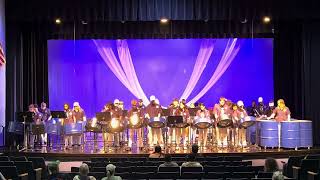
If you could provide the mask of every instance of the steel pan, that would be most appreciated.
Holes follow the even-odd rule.
[[[242,119],[240,119],[240,129],[241,127],[243,128],[247,128],[253,126],[255,123],[255,119],[256,121],[255,117],[251,116],[248,116]]]
[[[112,118],[107,127],[108,127],[107,130],[107,132],[111,133],[115,133],[122,132],[126,129],[127,125],[126,121],[122,119],[116,118]]]
[[[260,146],[267,147],[277,147],[279,146],[278,129],[278,122],[277,122],[273,120],[260,120],[256,122],[259,122],[260,132]]]
[[[61,121],[59,118],[55,118],[51,119],[52,120],[46,122],[45,125],[46,130],[47,134],[60,135],[62,134],[62,130]]]
[[[148,123],[150,127],[155,128],[161,128],[165,127],[165,118],[161,117],[152,117],[154,118],[150,118],[149,123]]]
[[[9,121],[8,130],[8,132],[22,135],[24,131],[24,124],[22,122],[14,121]]]
[[[312,131],[312,121],[306,120],[297,120],[299,121],[300,133],[300,145],[298,146],[303,147],[311,147],[313,146]]]
[[[179,123],[174,126],[177,128],[185,128],[189,126],[190,125],[186,122],[182,122],[184,123]]]
[[[129,117],[127,121],[128,121],[128,128],[131,129],[138,129],[144,126],[144,120],[143,118],[138,116],[139,115],[135,113],[130,117]]]
[[[288,148],[295,148],[299,147],[300,143],[300,126],[298,121],[284,121],[282,122],[281,123],[281,147]]]
[[[194,126],[199,129],[204,129],[209,128],[212,124],[212,123],[211,119],[207,118],[200,117],[196,117],[194,120]]]
[[[86,123],[85,130],[87,132],[101,132],[101,125],[95,120],[90,120]]]
[[[85,124],[81,121],[77,121],[79,122],[66,124],[65,123],[64,130],[65,135],[79,135],[83,133],[84,129],[84,125],[82,124]]]

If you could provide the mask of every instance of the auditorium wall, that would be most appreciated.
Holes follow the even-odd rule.
[[[3,139],[3,128],[5,125],[5,66],[0,66],[0,146],[2,146],[4,144]],[[0,42],[3,46],[4,50],[5,48],[5,0],[0,0]]]

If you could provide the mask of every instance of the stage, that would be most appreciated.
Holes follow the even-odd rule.
[[[42,149],[36,150],[27,150],[19,151],[15,150],[3,149],[2,152],[4,155],[13,156],[41,157],[43,157],[47,160],[74,161],[89,161],[93,157],[148,157],[152,150],[149,151],[139,150],[138,149],[129,151],[123,148],[117,150],[113,148],[106,151],[102,149],[98,150],[94,150],[86,147],[85,149],[80,148],[67,150],[63,150],[51,149],[44,147]],[[241,156],[245,159],[249,160],[254,159],[265,159],[266,157],[283,158],[287,158],[290,156],[303,156],[309,154],[320,154],[320,148],[316,147],[318,148],[293,150],[294,149],[277,149],[279,148],[271,149],[243,148],[233,149],[229,148],[221,149],[214,148],[210,149],[199,149],[199,153],[203,156]],[[168,152],[174,156],[180,157],[185,156],[191,151],[191,147],[187,150],[178,150]]]

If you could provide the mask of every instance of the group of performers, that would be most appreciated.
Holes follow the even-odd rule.
[[[141,99],[131,101],[131,107],[129,111],[125,113],[123,102],[117,99],[112,103],[106,104],[101,111],[110,114],[110,120],[106,122],[101,122],[95,118],[90,121],[91,124],[100,124],[103,140],[107,146],[120,146],[120,142],[125,138],[128,143],[128,147],[132,147],[134,143],[138,147],[140,147],[169,144],[174,144],[186,147],[187,144],[196,143],[203,147],[207,147],[209,142],[216,142],[217,146],[222,147],[226,147],[231,143],[236,146],[244,147],[247,146],[246,135],[246,127],[242,127],[242,122],[246,120],[248,117],[253,116],[257,119],[273,119],[280,122],[290,120],[290,111],[282,98],[277,101],[277,107],[274,106],[274,102],[270,101],[268,106],[264,104],[262,97],[259,97],[257,105],[254,100],[251,106],[246,109],[242,100],[235,103],[221,96],[219,101],[212,109],[208,109],[203,103],[193,104],[187,105],[185,100],[174,99],[167,109],[161,106],[155,96],[150,96],[150,105],[149,103],[146,107]],[[78,122],[83,122],[87,121],[85,112],[80,106],[79,102],[74,102],[72,110],[68,104],[64,104],[64,110],[66,117],[61,122],[62,125],[72,124]],[[29,111],[34,113],[34,119],[35,123],[45,123],[51,120],[51,114],[45,103],[41,103],[41,107],[39,110],[36,105],[29,105]],[[179,116],[184,120],[175,125],[155,126],[149,125],[152,123],[162,123],[165,119],[163,114],[167,110],[167,116]],[[81,135],[64,135],[64,143],[66,150],[72,146],[81,144]],[[122,131],[110,131],[110,127],[114,125],[115,123],[119,129],[119,124],[124,125]],[[231,121],[231,125],[221,127],[220,123],[226,120]],[[41,138],[46,144],[46,134],[42,134]],[[210,126],[200,126],[199,124],[205,125],[210,123]]]

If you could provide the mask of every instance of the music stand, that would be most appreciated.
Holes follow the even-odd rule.
[[[26,131],[26,123],[32,123],[34,118],[34,113],[32,112],[26,111],[28,112],[18,112],[16,113],[17,117],[17,121],[22,122],[23,122],[24,136],[24,148],[20,151],[22,151],[28,148],[28,135]]]
[[[51,114],[52,118],[67,118],[67,116],[65,112],[63,111],[51,111]]]
[[[172,127],[173,127],[177,124],[183,123],[183,116],[168,116],[167,121],[167,126]]]
[[[111,113],[109,112],[100,112],[96,113],[96,115],[97,121],[101,123],[101,122],[105,122],[106,123],[110,121],[111,121]]]

